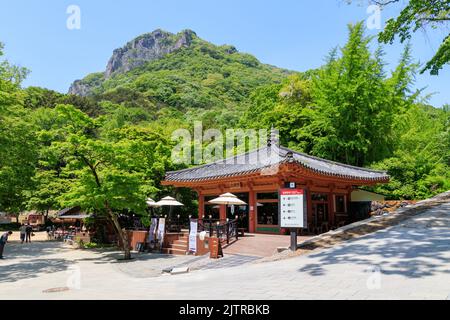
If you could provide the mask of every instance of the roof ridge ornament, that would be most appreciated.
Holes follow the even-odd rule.
[[[288,151],[286,154],[286,158],[289,163],[290,163],[294,162],[294,155],[292,151]]]
[[[274,126],[272,126],[270,131],[270,135],[267,141],[267,146],[270,147],[273,145],[277,147],[279,147],[279,130],[274,128]]]

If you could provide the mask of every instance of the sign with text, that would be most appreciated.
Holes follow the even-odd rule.
[[[189,244],[189,252],[193,252],[196,253],[197,249],[197,236],[198,224],[198,220],[194,219],[191,219],[190,224]]]
[[[155,239],[156,232],[158,221],[158,219],[156,218],[151,218],[151,223],[149,231],[149,241],[150,243],[154,241]]]
[[[165,228],[165,218],[159,218],[158,228],[157,233],[157,238],[161,244],[162,244],[164,240]]]
[[[307,209],[306,202],[305,191],[302,189],[280,189],[279,194],[279,206],[280,220],[279,218],[281,228],[306,228],[306,213]]]

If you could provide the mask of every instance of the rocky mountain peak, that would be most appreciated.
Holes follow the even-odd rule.
[[[144,34],[127,43],[124,47],[114,50],[113,54],[108,63],[105,73],[105,78],[108,78],[116,72],[127,72],[148,62],[158,59],[183,47],[189,47],[196,36],[195,32],[188,30],[184,30],[177,34],[174,34],[157,28],[154,32]]]

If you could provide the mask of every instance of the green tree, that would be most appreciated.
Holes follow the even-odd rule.
[[[376,191],[397,199],[423,199],[448,190],[450,186],[450,112],[446,109],[437,109],[423,105],[415,105],[397,118],[395,129],[397,133],[398,140],[394,154],[374,165],[375,168],[386,170],[391,176],[391,182],[386,185],[381,185],[375,188]]]
[[[408,0],[405,4],[400,13],[397,17],[388,20],[384,29],[379,35],[379,41],[383,43],[393,43],[397,35],[402,43],[411,38],[412,34],[418,31],[429,30],[435,30],[440,27],[446,33],[439,48],[434,55],[425,65],[421,72],[422,73],[429,70],[432,75],[437,75],[444,65],[450,63],[450,34],[445,28],[450,20],[450,1],[446,0]],[[383,7],[401,2],[399,0],[373,0],[372,2]]]
[[[33,188],[27,194],[27,207],[41,212],[45,213],[45,219],[48,219],[49,210],[60,208],[60,205],[57,198],[67,190],[67,181],[59,176],[57,170],[45,170],[41,168],[37,170],[36,174],[33,178]]]
[[[110,121],[117,118],[102,117],[94,119],[70,105],[57,105],[54,109],[44,108],[37,109],[34,114],[34,124],[40,129],[37,133],[40,145],[39,170],[35,178],[37,187],[28,202],[35,207],[47,208],[55,206],[79,206],[85,210],[105,217],[111,222],[124,251],[126,260],[130,258],[129,242],[126,231],[120,223],[120,215],[127,211],[143,216],[146,212],[145,200],[147,196],[156,194],[160,189],[160,183],[167,169],[171,168],[170,153],[170,144],[163,135],[151,129],[132,125],[133,118],[125,117],[119,124],[110,125]]]
[[[391,126],[392,116],[396,111],[397,106],[389,104],[389,89],[385,81],[384,63],[382,59],[383,52],[379,47],[373,55],[370,51],[369,46],[371,38],[364,35],[363,23],[361,22],[353,26],[349,26],[349,38],[347,44],[341,49],[341,57],[337,57],[336,50],[332,51],[325,66],[313,78],[313,87],[312,91],[314,115],[311,124],[303,129],[314,133],[311,152],[316,155],[330,159],[354,165],[363,166],[386,156],[389,151],[385,148],[391,144]]]
[[[36,152],[36,147],[33,131],[33,127],[30,125],[28,112],[23,107],[24,96],[20,88],[21,83],[28,73],[26,69],[11,65],[6,59],[0,62],[0,210],[4,210],[12,213],[17,213],[24,208],[25,198],[24,193],[32,186],[32,178],[35,172]],[[0,42],[0,59],[3,54],[3,46]]]

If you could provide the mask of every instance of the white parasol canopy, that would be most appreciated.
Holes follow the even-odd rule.
[[[58,216],[59,219],[84,219],[89,218],[92,216],[84,214],[79,214],[81,215],[66,215]]]
[[[177,201],[173,198],[169,196],[168,197],[164,197],[164,198],[157,202],[156,203],[157,206],[183,206],[185,205]]]
[[[158,207],[161,206],[157,204],[153,199],[149,198],[147,198],[146,202],[147,206],[152,207]]]
[[[226,193],[219,196],[219,197],[209,201],[209,203],[214,204],[237,205],[245,205],[247,204],[243,201],[237,198],[237,196],[231,193]]]

